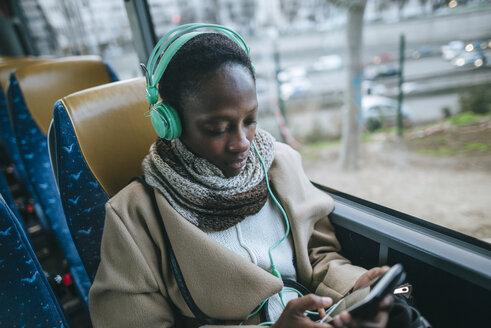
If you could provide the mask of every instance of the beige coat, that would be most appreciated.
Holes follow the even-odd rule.
[[[101,251],[101,262],[89,296],[90,313],[94,327],[188,327],[197,325],[179,290],[169,266],[162,235],[149,197],[140,183],[133,182],[112,198],[106,205],[106,218]],[[235,325],[246,318],[263,300],[279,292],[283,285],[281,280],[219,244],[177,213],[160,193],[156,192],[157,203],[162,214],[169,237],[188,288],[196,304],[205,314],[223,324]],[[340,249],[331,224],[327,217],[334,207],[333,199],[312,185],[303,170],[299,154],[287,145],[276,143],[275,159],[269,172],[273,187],[286,211],[290,220],[295,250],[297,280],[319,295],[331,296],[335,301],[349,291],[356,280],[366,270],[355,266],[337,253]],[[246,324],[258,324],[257,316],[250,319]]]

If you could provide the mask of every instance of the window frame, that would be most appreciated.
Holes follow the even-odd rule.
[[[335,199],[335,208],[329,216],[333,224],[362,235],[379,244],[379,265],[387,264],[387,257],[389,249],[393,249],[417,259],[425,263],[441,269],[491,292],[491,244],[455,231],[397,211],[312,182],[316,187],[326,192]]]

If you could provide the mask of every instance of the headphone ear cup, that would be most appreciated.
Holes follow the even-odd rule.
[[[150,112],[150,116],[153,127],[159,137],[169,140],[175,139],[179,137],[181,133],[182,129],[180,120],[176,110],[172,107],[162,102],[157,102]]]

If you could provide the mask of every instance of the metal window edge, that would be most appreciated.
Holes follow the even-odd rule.
[[[334,224],[360,234],[390,248],[416,258],[423,262],[451,273],[465,280],[491,291],[491,257],[488,250],[481,250],[473,245],[466,245],[462,242],[446,236],[389,215],[343,199],[338,196],[332,195],[336,200],[336,206],[330,217]]]

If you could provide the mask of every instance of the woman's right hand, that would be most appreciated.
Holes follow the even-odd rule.
[[[275,328],[286,328],[290,327],[294,328],[299,327],[320,328],[333,327],[324,323],[319,323],[312,321],[309,317],[305,315],[305,310],[318,311],[321,318],[326,314],[324,309],[331,306],[333,302],[331,298],[327,297],[322,297],[312,294],[311,294],[292,300],[288,302],[283,312],[276,322],[272,327]]]

